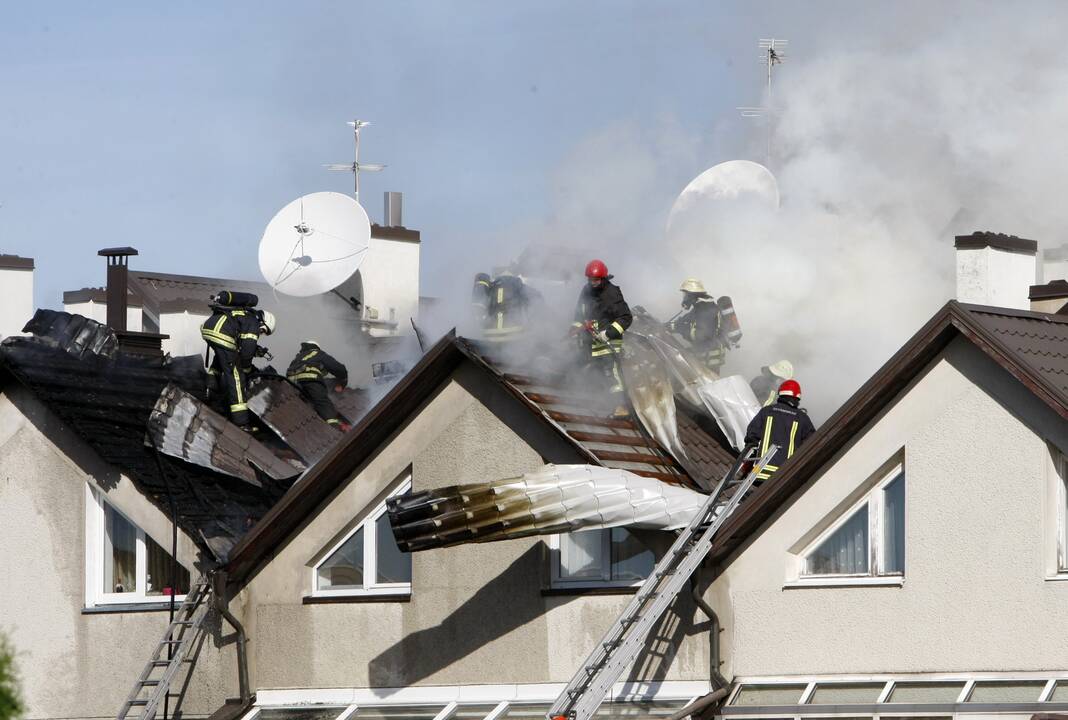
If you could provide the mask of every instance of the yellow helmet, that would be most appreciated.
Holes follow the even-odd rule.
[[[682,284],[680,288],[679,288],[681,292],[694,293],[699,293],[704,294],[706,291],[701,281],[695,278],[687,278]]]

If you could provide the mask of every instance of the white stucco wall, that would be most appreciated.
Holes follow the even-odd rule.
[[[85,302],[64,304],[64,310],[69,313],[76,314],[95,320],[106,325],[107,304],[103,302],[95,302],[90,300]],[[127,330],[140,332],[143,328],[142,317],[142,307],[130,303],[127,307]]]
[[[1053,481],[1049,439],[1068,452],[1068,423],[1033,398],[1016,380],[964,340],[958,340],[875,421],[748,545],[714,582],[707,596],[722,619],[724,672],[729,677],[788,675],[1064,669],[1068,652],[1068,636],[1056,630],[1068,624],[1068,582],[1046,579],[1054,567],[1055,530],[1050,523]],[[835,512],[889,459],[903,450],[906,476],[906,568],[902,586],[785,588],[799,547],[839,515]]]
[[[360,268],[364,294],[363,301],[366,308],[374,308],[378,313],[378,320],[398,322],[397,332],[408,335],[411,331],[410,317],[418,321],[420,254],[420,244],[416,242],[371,237],[368,253]],[[380,334],[379,330],[373,330],[371,334]],[[365,309],[365,318],[370,318]]]
[[[512,476],[542,465],[543,454],[574,463],[571,451],[499,390],[480,399],[470,383],[477,381],[462,373],[446,386],[279,551],[234,600],[252,637],[253,688],[299,688],[566,682],[630,599],[629,595],[593,596],[543,596],[548,569],[542,539],[529,538],[414,553],[411,601],[305,605],[301,601],[312,589],[311,569],[320,555],[382,498],[392,482],[411,465],[414,490]],[[649,654],[643,654],[632,676],[662,679],[708,680],[708,627],[693,628],[694,607],[687,596],[678,607],[683,617],[668,613]]]
[[[1036,258],[1034,253],[1014,252],[988,247],[976,249],[956,249],[957,279],[957,299],[962,302],[1027,310],[1031,306],[1028,297],[1029,287],[1036,282]]]
[[[0,338],[22,334],[22,329],[34,314],[33,289],[34,269],[0,268]]]
[[[0,627],[16,649],[16,663],[29,719],[114,717],[167,625],[167,611],[85,613],[85,557],[86,482],[104,490],[109,501],[164,547],[170,547],[170,526],[163,514],[135,490],[131,482],[104,463],[20,386],[10,384],[0,395]],[[236,694],[236,665],[233,645],[219,648],[215,637],[209,637],[200,655],[186,708],[189,714],[208,714],[221,705],[225,698]],[[178,560],[192,568],[196,549],[184,534],[180,534]]]

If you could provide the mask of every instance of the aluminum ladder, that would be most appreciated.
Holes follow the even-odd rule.
[[[640,652],[650,631],[679,593],[710,550],[715,534],[753,486],[758,474],[774,455],[778,448],[772,444],[740,483],[730,483],[749,456],[742,456],[720,481],[700,510],[659,562],[626,608],[553,704],[547,716],[550,720],[591,720],[610,689],[625,669],[631,665]],[[730,486],[736,490],[725,503],[720,500]]]
[[[187,669],[185,676],[189,676],[195,658],[190,658],[190,652],[202,636],[203,624],[210,606],[211,588],[207,580],[200,578],[191,588],[178,608],[148,663],[137,680],[117,716],[117,720],[153,720],[165,697],[180,698],[181,693],[168,693],[183,666]]]

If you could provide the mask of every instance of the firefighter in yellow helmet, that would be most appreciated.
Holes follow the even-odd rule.
[[[678,290],[683,293],[682,304],[686,314],[668,323],[668,330],[687,340],[694,351],[708,368],[718,374],[725,360],[727,345],[723,337],[723,326],[721,313],[718,304],[706,291],[701,281],[695,278],[687,278]]]
[[[749,382],[758,402],[765,406],[773,404],[778,396],[778,390],[783,381],[794,378],[794,368],[788,360],[782,360],[761,368],[761,374]]]

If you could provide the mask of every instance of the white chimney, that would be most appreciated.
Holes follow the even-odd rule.
[[[970,235],[956,236],[955,241],[957,264],[957,299],[961,302],[1025,310],[1030,309],[1029,290],[1036,282],[1037,262],[1037,242],[999,233],[977,232]]]
[[[34,262],[32,258],[25,258],[13,255],[0,255],[0,337],[22,334],[22,329],[34,314],[33,290]]]

